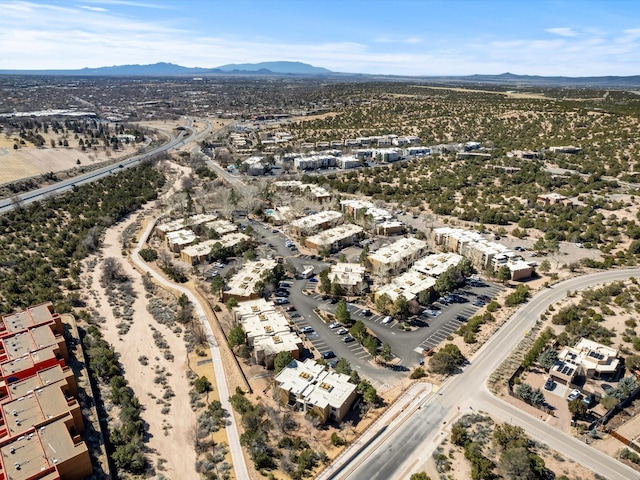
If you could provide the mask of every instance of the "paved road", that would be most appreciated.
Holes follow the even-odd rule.
[[[374,479],[406,478],[428,458],[445,435],[443,428],[448,425],[462,412],[481,409],[503,421],[509,421],[524,428],[532,438],[548,445],[566,457],[576,461],[593,471],[609,479],[640,479],[640,474],[612,458],[597,452],[592,448],[553,428],[492,396],[486,388],[486,379],[529,331],[541,313],[550,305],[564,298],[568,291],[582,290],[600,284],[640,275],[640,269],[630,269],[601,272],[567,280],[539,293],[517,311],[507,323],[501,327],[477,353],[461,374],[452,377],[434,394],[428,397],[406,422],[390,435],[380,437],[380,441],[371,443],[370,447],[350,457],[346,455],[348,461],[342,470],[325,478],[338,479]]]
[[[215,378],[221,404],[230,414],[227,421],[226,431],[229,443],[229,449],[236,479],[250,479],[240,443],[237,423],[232,412],[232,407],[229,401],[230,394],[228,388],[224,369],[219,348],[203,307],[197,297],[188,289],[167,280],[146,264],[139,256],[140,249],[145,248],[145,242],[154,227],[154,222],[150,222],[132,254],[132,260],[142,271],[151,275],[161,284],[168,288],[185,294],[192,303],[202,326],[206,331],[216,378]]]
[[[39,201],[58,194],[73,190],[74,186],[80,185],[92,182],[109,175],[116,173],[120,170],[125,168],[129,168],[137,165],[144,160],[160,153],[168,151],[174,148],[178,148],[190,142],[195,141],[207,135],[211,132],[211,124],[207,121],[207,128],[202,132],[198,133],[191,126],[193,122],[192,118],[187,118],[186,121],[185,131],[181,131],[176,137],[170,132],[163,132],[169,137],[169,141],[163,145],[154,149],[129,158],[105,167],[100,168],[91,172],[74,177],[18,196],[19,203],[24,204],[28,204]],[[4,213],[14,208],[16,204],[12,198],[0,199],[0,213]]]

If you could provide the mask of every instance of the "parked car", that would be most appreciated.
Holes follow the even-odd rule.
[[[275,304],[277,305],[281,305],[288,304],[289,302],[288,298],[284,297],[277,297],[275,300]]]
[[[289,315],[290,318],[299,318],[302,316],[299,313],[295,312],[291,312]]]
[[[296,307],[294,306],[289,306],[285,308],[286,313],[287,312],[291,312],[296,311]]]
[[[338,362],[338,359],[335,359],[333,360],[328,363],[329,367],[334,368],[335,368]]]
[[[314,330],[313,328],[309,326],[306,326],[301,329],[301,332],[307,334],[305,333],[310,333],[314,332]]]
[[[456,318],[458,321],[465,322],[469,319],[463,315],[457,315]]]
[[[355,341],[354,337],[353,337],[349,335],[343,338],[343,342],[345,343],[349,343]]]
[[[596,398],[594,393],[590,393],[584,397],[583,402],[590,408],[595,404]]]
[[[480,299],[475,299],[473,303],[474,306],[478,306],[479,307],[484,306],[484,302]]]
[[[329,323],[329,328],[332,329],[338,328],[342,326],[341,325],[339,322],[334,322],[330,324]]]
[[[330,304],[335,304],[339,302],[339,299],[337,297],[333,297],[329,300]]]
[[[554,389],[556,385],[554,381],[550,376],[546,381],[544,385],[544,389],[550,391]]]
[[[572,401],[578,399],[582,397],[580,390],[576,389],[575,389],[571,391],[567,398],[567,401]]]
[[[326,351],[328,352],[323,352],[321,355],[322,358],[326,360],[327,359],[333,358],[335,357],[335,353],[332,351]]]
[[[371,315],[371,311],[368,309],[364,309],[360,312],[362,316],[369,316]]]
[[[348,331],[344,328],[339,328],[336,332],[337,335],[344,335],[348,333]]]
[[[392,316],[388,316],[384,318],[381,323],[384,324],[388,324],[392,322],[393,321],[393,317]]]

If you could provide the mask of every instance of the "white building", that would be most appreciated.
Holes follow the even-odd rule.
[[[180,252],[183,248],[192,244],[196,241],[197,237],[193,231],[185,229],[174,231],[166,233],[167,244],[169,248],[172,252],[176,253]]]
[[[212,230],[219,236],[222,236],[231,233],[236,232],[238,228],[234,223],[225,219],[221,219],[209,222],[204,224],[205,228]]]
[[[305,239],[305,247],[318,253],[326,249],[331,252],[335,252],[352,245],[358,241],[363,232],[363,228],[357,225],[351,224],[344,224],[324,231],[315,235],[310,236]]]
[[[328,277],[331,282],[340,286],[345,295],[360,295],[366,291],[368,287],[365,277],[365,267],[356,263],[337,263],[331,267]]]
[[[255,290],[255,286],[265,272],[273,270],[277,264],[276,260],[262,259],[261,260],[248,262],[243,266],[243,268],[230,279],[227,285],[228,289],[224,293],[224,299],[235,298],[238,300],[245,300],[257,298]]]
[[[201,214],[197,214],[184,218],[185,217],[157,225],[155,229],[158,236],[164,239],[167,233],[183,229],[201,225],[216,219],[218,215]]]
[[[394,276],[407,270],[413,263],[424,255],[428,250],[427,243],[421,240],[412,237],[400,239],[389,246],[383,247],[369,254],[367,258],[367,261],[371,268],[372,274],[382,279]]]
[[[329,228],[342,223],[343,219],[342,213],[330,210],[326,210],[294,220],[290,224],[291,230],[294,235],[303,236],[309,235]]]
[[[197,244],[186,247],[180,252],[181,259],[186,263],[193,265],[210,260],[210,253],[214,245],[219,244],[225,248],[231,248],[239,243],[243,241],[249,241],[250,237],[241,233],[230,233],[218,239],[207,240]]]
[[[276,375],[275,380],[280,398],[282,403],[292,405],[297,409],[305,412],[312,409],[319,414],[323,422],[330,420],[341,421],[348,412],[357,397],[356,385],[349,382],[349,376],[326,370],[325,366],[319,364],[310,358],[302,362],[295,360]]]

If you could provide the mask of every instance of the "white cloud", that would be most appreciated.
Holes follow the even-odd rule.
[[[99,12],[107,12],[108,10],[104,8],[100,7],[94,7],[83,5],[81,6],[79,6],[79,8],[92,11]]]
[[[549,28],[544,31],[560,36],[565,37],[573,37],[577,35],[577,33],[572,29],[568,27],[557,27],[555,28]]]

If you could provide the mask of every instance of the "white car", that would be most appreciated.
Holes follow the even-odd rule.
[[[393,317],[392,316],[388,316],[384,318],[381,323],[384,324],[388,324],[392,322],[393,321]]]
[[[576,389],[575,389],[571,391],[572,392],[568,395],[567,400],[568,402],[581,398],[582,396],[580,390]]]

